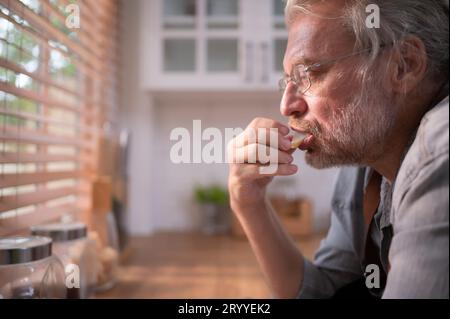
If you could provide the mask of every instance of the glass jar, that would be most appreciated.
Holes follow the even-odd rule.
[[[95,243],[87,237],[87,228],[85,224],[78,222],[70,223],[58,223],[35,226],[31,229],[33,235],[44,236],[50,237],[53,241],[53,252],[62,262],[64,266],[66,277],[67,299],[82,299],[89,298],[97,283],[97,275],[100,266],[95,247]]]
[[[63,265],[55,256],[52,256],[52,239],[45,237],[12,237],[0,238],[0,299],[24,299],[47,298],[65,298],[65,277]]]
[[[99,257],[101,266],[98,274],[96,292],[103,292],[114,287],[117,281],[119,258],[118,235],[116,222],[113,214],[110,212],[105,215],[101,214],[94,219],[100,231],[98,232],[92,232],[88,235],[95,243],[97,254]]]

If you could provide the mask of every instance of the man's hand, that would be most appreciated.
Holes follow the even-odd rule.
[[[246,130],[228,143],[228,150],[230,166],[229,185],[231,207],[236,211],[240,211],[263,204],[267,186],[272,180],[274,176],[288,176],[297,173],[297,166],[291,164],[293,160],[292,154],[294,150],[291,149],[291,139],[287,137],[290,131],[288,127],[274,120],[263,118],[255,118],[248,126]],[[275,164],[272,156],[270,165],[276,164],[276,169],[269,173],[261,174],[261,168],[266,167],[270,163],[264,163],[258,156],[258,149],[267,154],[275,154],[276,162]],[[261,138],[260,133],[262,128],[266,133],[265,138]],[[277,147],[275,150],[270,142],[277,141]],[[256,159],[255,163],[252,159]]]

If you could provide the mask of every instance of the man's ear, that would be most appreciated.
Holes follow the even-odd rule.
[[[399,43],[397,48],[393,49],[393,55],[391,59],[390,68],[392,90],[397,93],[406,94],[422,84],[427,69],[428,59],[425,46],[422,40],[415,36],[408,36]]]

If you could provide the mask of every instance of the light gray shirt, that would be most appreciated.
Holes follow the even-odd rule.
[[[404,158],[394,183],[390,185],[384,178],[381,187],[380,204],[369,234],[378,248],[381,265],[388,275],[385,288],[382,292],[382,298],[449,298],[449,114],[449,101],[448,96],[423,117],[414,140]],[[298,294],[298,298],[330,298],[341,288],[363,276],[365,272],[364,258],[366,235],[364,217],[362,212],[364,191],[372,170],[364,167],[346,167],[341,170],[336,184],[332,202],[331,226],[327,236],[321,243],[313,261],[304,260],[304,278]]]

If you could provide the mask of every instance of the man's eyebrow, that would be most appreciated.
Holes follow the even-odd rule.
[[[317,61],[321,61],[319,58],[315,57],[315,58],[302,54],[293,55],[291,59],[292,63],[291,65],[295,65],[300,64],[309,65],[319,62]]]
[[[317,60],[306,56],[304,55],[297,55],[292,57],[292,65],[301,64],[308,65],[313,64],[317,62]]]
[[[315,63],[317,63],[317,59],[314,59],[306,56],[302,54],[297,54],[299,55],[294,55],[291,59],[292,63],[291,61],[290,69],[292,69],[292,66],[302,64],[306,66],[311,65]],[[286,73],[286,71],[283,72],[287,75],[289,75],[289,73]],[[291,72],[291,70],[286,70],[289,72]]]

